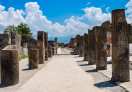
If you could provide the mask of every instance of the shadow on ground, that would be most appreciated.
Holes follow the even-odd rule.
[[[80,64],[80,66],[88,66],[90,64]]]
[[[24,71],[30,71],[34,69],[26,68],[21,70]]]
[[[95,69],[91,69],[93,70],[88,70],[85,72],[97,72],[97,70]]]
[[[1,82],[0,87],[1,88],[5,88],[13,86],[17,86],[15,85],[10,85],[2,84]]]
[[[113,87],[118,86],[110,81],[105,81],[103,82],[102,82],[94,84],[96,87],[100,88]]]

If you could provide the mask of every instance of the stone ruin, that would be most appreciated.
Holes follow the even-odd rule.
[[[89,57],[88,56],[88,44],[89,46],[88,41],[88,34],[85,33],[84,36],[84,61],[88,61]]]
[[[73,40],[74,43],[73,42],[74,47],[72,54],[77,55],[79,54],[79,46],[78,39],[80,36],[81,35],[77,35],[74,39],[74,42]]]
[[[18,53],[17,46],[15,45],[8,45],[8,46],[1,50],[1,81],[2,85],[6,86],[11,85],[17,84],[19,81],[19,64]]]
[[[56,48],[56,42],[54,41],[48,41],[49,49],[49,56],[57,55],[55,54],[57,54],[56,50],[57,46]],[[50,55],[50,54],[51,54],[52,55]]]
[[[53,56],[53,49],[51,44],[50,43],[49,41],[48,43],[48,56],[49,58]]]
[[[106,36],[106,42],[105,40],[106,46],[106,52],[108,57],[112,56],[112,26],[110,22],[111,21],[108,21],[104,22],[101,26],[103,31],[105,32]]]
[[[58,42],[57,44],[58,39],[59,38],[55,37],[54,42],[54,48],[55,56],[57,54]]]
[[[107,43],[106,34],[107,33],[104,29],[103,31],[103,27],[97,26],[95,28],[95,32],[96,46],[95,44],[96,48],[96,70],[105,70],[107,67],[107,57],[106,48],[107,48],[106,41]]]
[[[32,39],[29,40],[28,45],[28,53],[29,63],[28,66],[29,64],[29,69],[34,69],[38,68],[39,60],[39,50],[37,44],[37,40],[32,38]]]
[[[44,36],[45,36],[43,31],[38,31],[38,36],[37,37],[38,43],[37,43],[39,51],[39,64],[43,64],[45,60],[45,48],[44,41],[45,43]]]
[[[48,33],[44,32],[44,38],[45,50],[45,59],[47,62],[48,58]]]
[[[83,36],[77,35],[75,39],[76,43],[75,42],[76,45],[74,50],[75,52],[75,54],[79,55],[81,57],[85,56],[84,55],[84,40]]]
[[[9,35],[4,33],[5,34],[0,34],[0,50],[1,50],[5,47],[11,43],[10,40],[10,39]]]
[[[79,47],[79,53],[80,51],[79,56],[82,57],[84,56],[84,37],[82,36],[80,36],[79,40],[78,38],[80,46]]]
[[[14,32],[12,32],[8,33],[10,32],[6,33],[0,34],[0,48],[1,52],[0,50],[1,56],[0,55],[1,59],[1,75],[0,73],[1,77],[1,84],[4,86],[13,85],[18,83],[19,81],[19,56],[21,52],[21,36]]]
[[[88,44],[89,42],[88,49],[88,55],[89,59],[88,64],[90,64],[91,65],[96,63],[96,49],[95,45],[96,47],[95,40],[95,27],[93,30],[89,30],[88,33]]]
[[[112,76],[111,81],[115,81],[126,82],[130,80],[129,63],[129,43],[131,43],[131,31],[132,27],[129,23],[128,25],[125,16],[125,10],[123,9],[112,10],[112,23],[111,23],[108,21],[104,22],[101,26],[97,26],[93,27],[93,29],[88,31],[88,34],[84,34],[83,41],[84,39],[84,61],[88,61],[90,65],[91,64],[96,64],[96,70],[103,70],[107,69],[107,65],[108,61],[107,62],[107,57],[112,57]],[[80,49],[83,44],[80,35],[77,35],[74,39],[74,41],[70,41],[76,43],[75,47],[74,45],[73,48],[74,53],[75,53],[80,56],[80,53],[82,53]]]
[[[3,86],[14,85],[18,83],[19,81],[19,57],[21,49],[21,36],[14,32],[9,32],[11,33],[6,33],[0,34],[0,42],[1,40],[0,46],[1,52],[0,50],[1,56],[1,82]],[[44,63],[45,60],[48,60],[48,57],[52,57],[53,55],[57,54],[57,41],[53,41],[52,44],[48,42],[48,33],[47,33],[43,31],[38,31],[38,35],[37,40],[33,38],[28,39],[27,45],[28,51],[29,65],[28,63],[29,69],[36,69],[40,66],[38,65]],[[5,58],[6,57],[8,58]]]
[[[112,28],[113,26],[112,35],[112,79],[110,80],[115,81],[126,82],[130,80],[129,64],[129,48],[128,33],[128,27],[125,16],[125,10],[123,9],[119,9],[117,10],[113,10],[112,13]]]

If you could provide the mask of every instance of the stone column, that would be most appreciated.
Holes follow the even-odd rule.
[[[89,61],[88,61],[90,65],[97,63],[96,62],[96,49],[95,44],[96,46],[95,41],[95,34],[94,30],[89,30],[88,33],[88,43],[89,43],[88,47],[88,51]]]
[[[9,34],[3,33],[5,34],[0,34],[0,50],[1,50],[11,43],[10,39]]]
[[[38,68],[39,58],[39,52],[37,48],[30,48],[28,49],[29,63],[29,69],[37,69]]]
[[[96,39],[96,70],[105,70],[107,67],[107,55],[106,51],[107,45],[106,44],[107,40],[106,35],[106,31],[102,29],[104,28],[102,27],[97,26],[96,28],[95,26],[95,29],[96,33],[95,31],[96,37],[95,35]]]
[[[116,9],[118,10],[113,10],[112,13],[112,28],[113,26],[112,35],[112,79],[110,80],[115,81],[126,82],[130,80],[129,64],[129,51],[128,36],[128,29],[126,20],[125,15],[125,10],[123,9]]]
[[[55,56],[57,54],[58,44],[58,38],[56,36],[54,40],[54,44]]]
[[[77,40],[78,39],[74,38],[73,45],[73,55],[77,55],[78,54],[77,45]]]
[[[45,45],[45,59],[47,62],[48,58],[48,33],[44,32],[44,39],[45,43],[44,41]]]
[[[30,40],[29,38],[28,47],[28,52],[29,62],[28,66],[29,64],[29,69],[34,69],[38,68],[39,60],[39,50],[37,46],[37,40],[32,38]]]
[[[75,44],[74,51],[74,55],[79,55],[79,44],[78,40],[80,36],[81,35],[77,35],[75,38]]]
[[[84,43],[83,36],[77,35],[77,39],[76,37],[77,41],[77,47],[79,56],[82,57],[84,56],[84,52],[83,51],[84,47]]]
[[[88,61],[88,34],[84,34],[84,61]]]
[[[81,36],[79,35],[77,35],[76,38],[76,44],[77,42],[76,49],[77,55],[81,54],[80,53],[80,49],[79,51],[80,47],[80,41],[79,41]]]
[[[52,57],[53,53],[52,55],[52,46],[50,45],[48,45],[48,57]]]
[[[6,86],[10,85],[14,85],[18,83],[19,81],[19,63],[18,56],[18,52],[16,48],[17,47],[8,47],[4,49],[1,51],[1,79],[2,85]]]
[[[84,36],[81,36],[80,39],[80,52],[79,56],[82,57],[84,56]]]
[[[37,36],[38,40],[38,44],[39,54],[39,64],[43,64],[45,60],[45,49],[44,45],[45,47],[44,42],[44,32],[42,31],[38,31],[38,38]]]

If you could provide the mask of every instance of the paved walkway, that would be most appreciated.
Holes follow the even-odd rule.
[[[32,78],[17,90],[17,92],[108,92],[108,91],[104,89],[100,89],[94,86],[94,80],[91,75],[85,72],[79,67],[75,61],[78,59],[74,56],[70,55],[57,55],[59,56],[54,56],[46,66],[35,74]],[[67,50],[65,50],[64,49],[63,54],[70,53]],[[67,53],[64,53],[65,52]]]
[[[127,92],[129,91],[125,88],[117,84],[113,83],[109,80],[111,80],[111,77],[106,75],[107,74],[101,72],[107,71],[105,72],[108,74],[109,74],[113,73],[106,70],[101,70],[97,72],[96,69],[96,65],[88,65],[88,61],[83,61],[83,57],[78,57],[76,58],[80,59],[80,61],[76,61],[78,64],[86,73],[91,74],[95,81],[94,83],[96,83],[94,85],[99,88],[102,89],[106,89],[112,92]],[[109,67],[109,64],[108,65]]]

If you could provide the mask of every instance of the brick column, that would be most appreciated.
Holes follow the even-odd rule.
[[[28,49],[29,63],[29,69],[37,69],[38,68],[39,58],[39,52],[37,48],[35,49],[36,48],[31,48],[29,49]]]
[[[84,34],[84,61],[88,61],[88,34]]]
[[[44,32],[42,31],[38,31],[38,38],[37,36],[38,40],[38,44],[39,54],[39,64],[43,64],[45,60],[45,51],[44,38]]]
[[[88,51],[89,61],[88,61],[90,65],[93,64],[97,63],[96,62],[96,54],[95,41],[95,34],[94,30],[89,30],[88,33],[88,43],[89,43],[88,47]]]
[[[112,13],[112,28],[113,26],[112,35],[112,79],[110,80],[115,81],[126,82],[130,80],[129,65],[129,51],[128,36],[128,29],[126,20],[125,15],[125,10],[123,9],[116,9],[118,10],[113,10]]]
[[[28,52],[29,62],[28,66],[29,64],[29,69],[34,69],[38,68],[39,60],[39,50],[37,46],[37,40],[32,38],[33,39],[29,39],[28,46]]]
[[[102,27],[97,26],[96,28],[95,26],[96,33],[95,31],[96,37],[96,70],[105,70],[107,67],[107,55],[106,50],[107,46],[106,48],[107,45],[106,44],[107,40],[106,35],[106,31],[102,29],[104,28]]]
[[[44,32],[44,39],[45,43],[44,41],[45,45],[45,59],[47,62],[48,58],[48,33]]]
[[[77,42],[76,49],[76,54],[79,55],[80,53],[80,49],[79,51],[80,47],[80,37],[82,36],[78,35],[76,37],[76,44]]]
[[[52,51],[53,53],[52,49],[52,46],[50,45],[48,45],[48,57],[52,57],[53,55]]]

